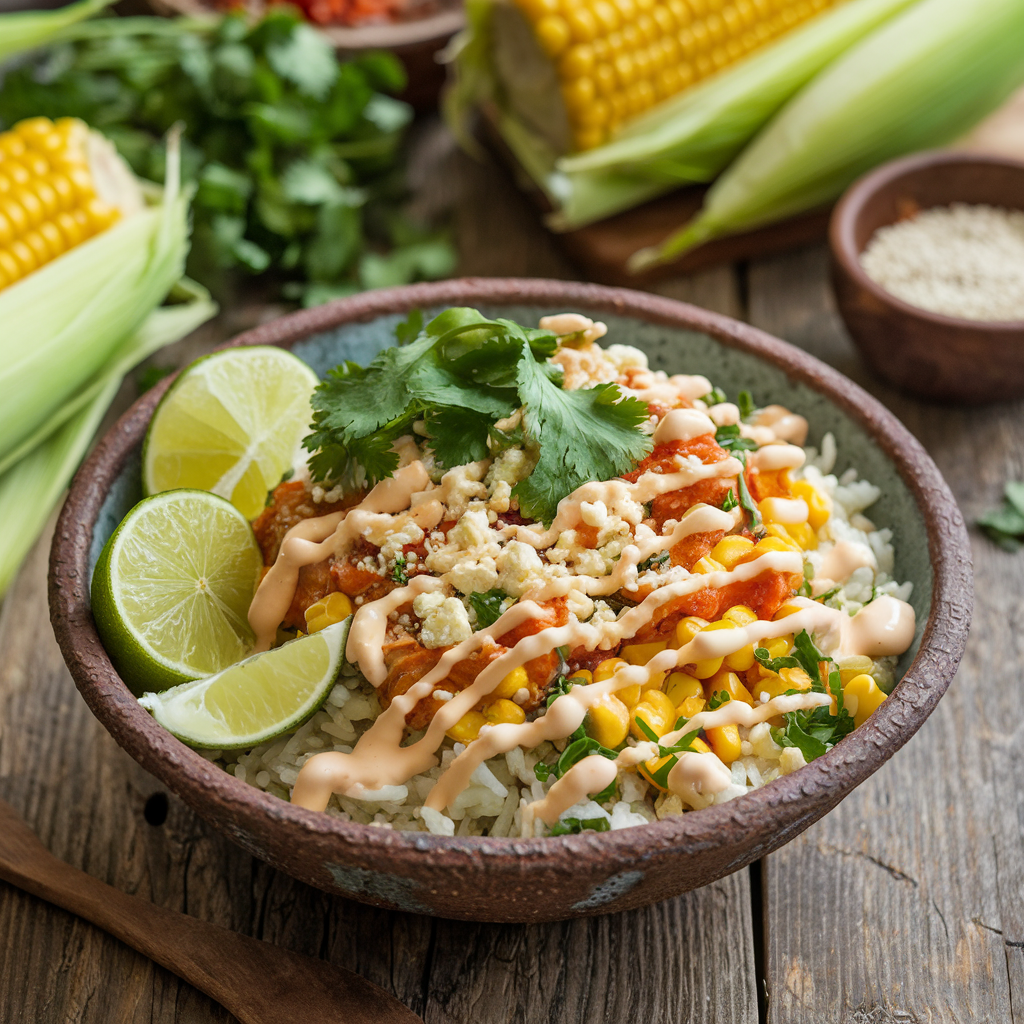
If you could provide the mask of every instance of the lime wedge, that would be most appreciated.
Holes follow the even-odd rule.
[[[247,656],[255,641],[246,617],[262,568],[262,557],[248,520],[227,501],[205,491],[175,490],[144,499],[131,510],[101,552],[92,581],[92,609],[100,636],[118,671],[135,694],[162,689],[217,672]]]
[[[268,652],[255,655],[208,678],[185,683],[161,693],[146,693],[140,700],[160,724],[190,746],[208,749],[249,749],[297,727],[321,706],[340,675],[350,618],[311,635],[298,638]]]
[[[186,368],[158,405],[148,429],[143,452],[143,481],[147,495],[178,488],[195,488],[210,491],[230,501],[251,521],[263,510],[268,492],[279,483],[284,472],[292,468],[311,420],[310,397],[319,380],[307,365],[285,350],[268,346],[234,348],[203,357]]]

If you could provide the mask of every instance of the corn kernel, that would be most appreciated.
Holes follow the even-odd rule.
[[[569,26],[565,19],[558,15],[547,15],[538,21],[535,28],[537,39],[549,57],[557,57],[570,43],[572,36]]]
[[[621,668],[626,667],[627,663],[621,658],[613,657],[601,662],[593,671],[593,682],[600,682],[609,679]]]
[[[879,688],[873,677],[867,674],[862,674],[853,678],[843,688],[844,703],[847,709],[853,716],[857,727],[861,726],[877,709],[886,698],[886,694]]]
[[[661,737],[671,730],[676,719],[674,704],[662,690],[652,690],[644,693],[641,700],[633,710],[630,723],[630,732],[637,738],[642,740],[649,738],[637,722],[642,721],[656,736]]]
[[[679,760],[675,755],[669,755],[665,757],[651,759],[638,765],[637,771],[647,782],[662,792],[667,792],[667,786],[660,784],[654,776],[667,765],[673,764]]]
[[[686,698],[677,706],[676,711],[677,721],[679,717],[690,719],[705,709],[706,703],[703,697],[694,696]]]
[[[721,667],[723,663],[723,657],[718,657],[693,662],[692,674],[700,679],[706,679],[715,674]],[[728,620],[720,620],[704,626],[701,632],[710,632],[725,629],[736,629],[735,624]]]
[[[642,644],[631,644],[623,646],[620,653],[623,659],[631,665],[645,665],[658,654],[667,649],[667,642],[653,642]]]
[[[664,691],[669,698],[676,706],[689,698],[696,697],[703,699],[704,693],[703,686],[700,680],[684,672],[676,671],[669,674]]]
[[[831,513],[831,499],[806,480],[799,480],[792,485],[792,493],[806,502],[809,510],[808,523],[816,533],[827,521]]]
[[[737,724],[728,724],[706,730],[708,740],[712,750],[724,764],[730,765],[741,756],[741,741]]]
[[[872,659],[866,656],[858,655],[851,655],[838,659],[837,664],[841,679],[844,686],[858,675],[865,674],[870,675],[874,667]]]
[[[604,695],[587,713],[585,723],[586,734],[607,748],[616,748],[625,741],[629,731],[630,713],[627,707],[616,695]]]
[[[488,703],[483,710],[483,715],[487,722],[493,724],[520,724],[525,721],[526,716],[522,707],[511,700],[501,698]]]
[[[730,699],[740,701],[750,706],[754,705],[754,699],[736,673],[723,668],[704,682],[704,691],[708,698],[723,691],[729,694]]]
[[[476,711],[470,711],[447,731],[447,736],[456,741],[467,744],[478,738],[481,728],[488,723],[483,714]]]
[[[521,689],[529,687],[529,679],[526,669],[521,666],[517,666],[506,675],[492,693],[495,698],[506,698],[511,699]],[[579,673],[574,673],[569,679],[574,679]]]
[[[757,615],[752,609],[745,605],[735,605],[728,609],[721,617],[733,622],[738,626],[746,626],[753,622],[757,621]]]
[[[742,536],[734,535],[725,537],[711,550],[711,557],[727,569],[731,570],[740,562],[741,558],[752,550],[754,546],[753,540]]]
[[[700,737],[696,737],[691,741],[690,746],[694,752],[705,753],[712,753],[710,746]]]
[[[638,704],[641,696],[642,690],[640,684],[632,684],[616,691],[616,696],[624,703],[627,708],[632,709]]]
[[[350,597],[339,592],[334,592],[309,607],[305,613],[307,632],[312,633],[320,631],[328,626],[342,621],[352,614],[353,607]]]
[[[679,621],[676,627],[675,634],[676,648],[681,647],[690,642],[702,629],[708,625],[708,621],[702,618],[695,616],[688,616]]]
[[[715,559],[709,556],[704,556],[695,563],[692,572],[700,574],[706,574],[716,572],[724,571],[725,567]]]
[[[802,550],[815,550],[817,547],[817,535],[808,522],[797,524],[791,524],[787,526],[787,532]]]

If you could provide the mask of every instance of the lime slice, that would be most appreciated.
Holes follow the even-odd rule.
[[[203,357],[186,368],[158,405],[148,429],[143,454],[143,481],[147,495],[178,488],[195,488],[210,491],[231,501],[249,520],[255,519],[265,506],[267,492],[279,483],[284,472],[292,468],[311,420],[310,397],[319,380],[307,365],[285,350],[268,346],[234,348]]]
[[[177,490],[146,498],[131,510],[103,549],[92,580],[92,609],[102,641],[123,679],[136,694],[165,688],[219,671],[247,656],[255,640],[246,618],[262,567],[261,553],[247,519],[227,501],[205,491]]]
[[[140,700],[160,724],[190,746],[208,749],[249,749],[299,726],[321,706],[340,675],[350,618],[289,642],[280,647],[251,657],[208,678],[188,682],[161,693],[146,693]]]

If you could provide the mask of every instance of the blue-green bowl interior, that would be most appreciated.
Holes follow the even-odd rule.
[[[868,511],[874,524],[892,530],[896,562],[895,579],[914,583],[910,602],[916,612],[917,630],[913,646],[899,659],[900,676],[916,655],[930,610],[933,576],[923,515],[892,462],[867,432],[824,396],[805,384],[791,382],[785,371],[746,352],[726,347],[702,332],[646,323],[632,318],[602,315],[609,328],[606,343],[631,344],[647,353],[652,368],[672,373],[702,374],[731,396],[747,388],[759,405],[782,404],[806,417],[810,426],[808,443],[820,448],[822,436],[831,431],[837,443],[838,457],[834,471],[838,476],[851,467],[881,490],[880,498]],[[382,349],[394,343],[394,328],[404,317],[390,314],[368,323],[344,325],[297,342],[291,349],[321,376],[344,359],[366,364]],[[90,575],[104,544],[127,512],[142,497],[139,448],[132,454],[105,500],[94,530],[90,555]],[[485,315],[506,317],[532,327],[543,315],[563,310],[529,305],[481,306]]]

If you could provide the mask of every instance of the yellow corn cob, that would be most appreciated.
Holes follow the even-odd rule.
[[[543,50],[555,63],[576,151],[601,145],[625,121],[732,64],[799,25],[840,0],[515,0]]]
[[[132,175],[108,143],[77,119],[64,118],[55,122],[41,117],[24,120],[0,135],[0,291],[143,206],[140,191]]]

